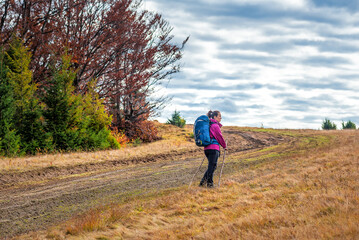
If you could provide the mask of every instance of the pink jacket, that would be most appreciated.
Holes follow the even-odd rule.
[[[222,125],[215,120],[214,119],[210,119],[210,120],[212,123],[210,127],[210,136],[211,138],[215,138],[221,146],[225,149],[226,147],[226,143],[222,135],[221,130]],[[205,150],[211,149],[220,151],[220,146],[217,144],[211,144],[203,148]]]

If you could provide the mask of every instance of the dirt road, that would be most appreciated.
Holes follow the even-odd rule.
[[[145,159],[140,158],[132,160],[130,164],[117,161],[112,161],[104,163],[83,165],[64,168],[50,168],[17,174],[0,174],[0,239],[6,239],[16,235],[34,230],[45,229],[52,225],[57,224],[73,216],[96,206],[132,199],[139,195],[164,189],[182,186],[188,184],[203,158],[202,148],[196,148],[186,152],[151,156]],[[241,131],[229,127],[223,129],[223,135],[228,141],[229,150],[228,156],[258,149],[290,140],[281,136],[262,132]],[[229,161],[225,166],[223,173],[225,175],[242,168],[249,167],[249,164],[257,164],[254,162],[244,164],[240,161]],[[193,185],[195,185],[205,170],[207,164],[205,162]]]

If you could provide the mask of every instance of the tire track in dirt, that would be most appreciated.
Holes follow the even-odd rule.
[[[202,149],[187,152],[170,154],[160,154],[157,159],[156,156],[150,156],[150,160],[140,159],[135,164],[117,169],[109,168],[113,163],[102,163],[107,172],[96,173],[86,176],[56,180],[49,180],[43,183],[14,188],[9,187],[17,178],[7,177],[7,188],[0,189],[0,236],[5,239],[12,236],[34,230],[45,229],[52,225],[63,221],[77,214],[99,205],[132,199],[139,195],[154,191],[188,184],[192,176],[203,156]],[[229,153],[234,153],[261,148],[277,144],[286,140],[281,136],[276,136],[268,133],[254,132],[245,132],[229,129],[222,132],[228,141]],[[48,176],[59,176],[68,170],[59,169],[57,173]],[[225,166],[229,174],[234,169],[231,163]],[[81,173],[87,168],[77,166],[77,171]],[[47,178],[42,175],[31,178],[38,180]],[[126,163],[119,163],[117,167],[124,165]],[[92,168],[98,170],[99,165]],[[33,175],[29,174],[22,179]],[[206,163],[202,168],[206,168]]]
[[[14,185],[20,182],[39,181],[47,180],[53,178],[57,178],[62,176],[69,175],[74,176],[79,174],[101,170],[112,169],[118,167],[122,167],[127,166],[133,164],[139,164],[155,162],[159,159],[175,159],[182,156],[190,154],[200,154],[202,150],[198,149],[191,149],[187,151],[175,151],[168,153],[147,155],[146,157],[135,157],[127,159],[121,160],[113,160],[101,162],[93,162],[79,165],[75,165],[63,167],[48,167],[40,169],[24,172],[0,173],[0,190],[2,190],[14,187]]]

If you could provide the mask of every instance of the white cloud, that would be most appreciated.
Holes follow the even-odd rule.
[[[320,128],[322,120],[327,117],[339,122],[342,118],[355,116],[359,111],[359,99],[357,95],[359,88],[359,54],[359,13],[350,13],[348,9],[331,6],[317,6],[309,1],[256,0],[192,1],[153,0],[144,2],[154,10],[161,12],[174,28],[175,39],[178,43],[188,35],[192,35],[184,52],[182,74],[173,77],[166,94],[175,96],[170,106],[166,108],[160,120],[164,121],[176,110],[180,111],[189,122],[194,120],[198,114],[206,113],[209,108],[223,106],[224,125],[260,126],[280,128]]]
[[[280,0],[224,0],[220,1],[214,0],[201,0],[202,4],[216,4],[225,5],[229,4],[244,5],[263,5],[271,7],[290,8],[296,9],[300,8],[304,8],[309,6],[309,4],[307,0],[284,0],[286,1]]]

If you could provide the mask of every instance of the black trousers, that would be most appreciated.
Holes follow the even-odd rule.
[[[206,186],[212,187],[213,185],[213,174],[215,170],[217,167],[217,163],[218,159],[220,156],[220,151],[216,150],[208,149],[210,150],[205,150],[205,154],[208,160],[208,168],[203,177],[200,183],[201,186],[203,186],[206,184],[208,185]]]

